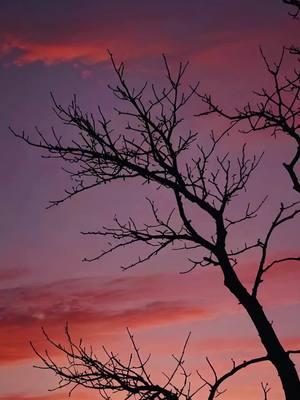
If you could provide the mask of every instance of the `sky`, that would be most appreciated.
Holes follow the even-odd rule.
[[[288,8],[278,0],[242,2],[236,0],[220,1],[165,1],[75,0],[71,1],[1,0],[0,5],[0,73],[1,112],[0,125],[0,172],[1,180],[0,203],[1,222],[0,229],[0,400],[60,400],[68,398],[65,392],[47,392],[56,382],[50,373],[32,368],[38,361],[29,344],[30,339],[41,350],[47,346],[41,332],[41,325],[58,341],[62,341],[66,321],[75,338],[81,337],[101,352],[102,345],[126,355],[130,350],[126,327],[131,330],[143,351],[152,353],[151,367],[154,375],[161,380],[161,373],[172,366],[171,353],[178,353],[190,330],[192,334],[186,357],[188,368],[195,374],[196,369],[208,373],[204,358],[208,355],[220,372],[231,367],[231,358],[242,360],[264,354],[256,333],[242,309],[224,287],[220,273],[217,269],[197,269],[186,275],[179,274],[188,267],[189,252],[167,251],[134,269],[123,272],[120,266],[138,256],[142,248],[124,250],[92,263],[81,262],[83,258],[96,256],[106,244],[101,238],[81,236],[80,232],[95,229],[111,223],[115,215],[124,219],[134,215],[141,223],[149,217],[145,196],[156,199],[163,214],[170,211],[170,195],[162,191],[158,192],[151,186],[142,188],[138,182],[116,183],[92,190],[59,206],[46,210],[49,201],[61,197],[69,182],[58,161],[42,159],[39,153],[15,138],[9,131],[8,126],[34,136],[36,126],[45,133],[51,132],[52,125],[62,135],[66,130],[52,110],[50,91],[61,104],[68,105],[75,93],[83,110],[95,112],[99,103],[113,119],[114,100],[106,84],[116,82],[107,50],[112,52],[116,60],[125,62],[128,78],[133,87],[147,80],[162,88],[165,77],[162,54],[166,55],[173,69],[181,61],[190,61],[186,77],[187,83],[199,81],[201,90],[209,92],[230,110],[253,99],[253,90],[271,85],[259,52],[260,45],[271,61],[279,58],[282,46],[293,44],[299,27],[288,15]],[[292,201],[296,199],[281,163],[292,155],[292,145],[288,140],[271,138],[269,132],[248,136],[235,132],[223,146],[234,156],[246,139],[252,152],[266,151],[263,162],[245,194],[234,205],[234,210],[241,210],[249,201],[269,197],[258,218],[234,230],[230,239],[236,248],[246,241],[260,237],[272,221],[281,201]],[[300,301],[299,284],[300,272],[293,263],[287,263],[271,271],[262,288],[260,299],[280,338],[287,348],[299,348],[299,305]],[[262,398],[260,381],[270,382],[272,400],[282,399],[282,392],[272,367],[266,364],[249,368],[228,382],[224,400]],[[275,235],[271,245],[270,259],[287,254],[295,255],[299,245],[296,222],[291,222]],[[221,125],[219,120],[203,121],[193,117],[198,106],[194,104],[191,110],[186,110],[186,125],[205,134]],[[238,270],[244,283],[250,286],[258,254],[253,252],[242,260]],[[89,400],[96,397],[97,393],[77,391],[72,397]],[[120,121],[116,120],[116,129],[123,130]],[[206,229],[206,221],[198,221]],[[288,71],[292,66],[288,64],[283,66]]]

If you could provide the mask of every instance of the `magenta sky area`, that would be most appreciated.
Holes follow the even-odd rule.
[[[35,125],[46,133],[54,126],[60,135],[66,130],[56,118],[51,108],[50,91],[54,94],[59,103],[68,104],[76,93],[83,110],[96,111],[99,103],[110,116],[114,101],[106,85],[115,79],[106,49],[112,50],[116,59],[125,61],[130,82],[136,87],[147,79],[162,87],[164,80],[162,53],[166,54],[171,66],[175,68],[179,61],[191,61],[186,77],[187,83],[200,80],[200,89],[211,93],[230,110],[252,98],[251,91],[269,85],[268,75],[259,53],[260,44],[270,59],[277,60],[283,44],[290,45],[297,36],[297,23],[288,16],[288,8],[278,0],[250,1],[228,0],[203,1],[155,0],[67,1],[1,0],[0,5],[0,91],[1,95],[0,196],[0,400],[61,400],[68,397],[64,392],[50,393],[46,390],[55,383],[51,374],[31,368],[37,360],[29,345],[29,339],[42,349],[46,346],[39,327],[44,326],[54,338],[61,341],[66,320],[75,337],[82,337],[101,351],[102,344],[126,354],[129,349],[126,327],[130,327],[142,349],[153,354],[152,369],[155,376],[171,367],[171,354],[179,350],[190,329],[192,334],[186,361],[191,370],[205,370],[205,355],[209,356],[221,372],[231,367],[231,357],[240,360],[261,355],[263,350],[252,326],[238,304],[225,290],[218,270],[198,269],[187,275],[180,275],[188,266],[188,253],[169,251],[130,271],[122,272],[120,266],[136,258],[143,249],[139,247],[125,250],[93,263],[83,263],[81,258],[94,256],[105,247],[105,240],[81,236],[80,231],[96,229],[109,224],[115,215],[124,220],[132,215],[141,223],[150,216],[144,197],[156,198],[162,214],[170,211],[170,199],[167,193],[132,182],[116,184],[99,188],[49,210],[44,210],[50,200],[59,198],[69,183],[58,161],[40,159],[40,154],[11,135],[8,130],[9,125],[33,135]],[[267,133],[248,137],[236,132],[224,145],[234,155],[246,139],[251,152],[265,151],[264,161],[249,186],[249,193],[242,196],[235,207],[242,210],[249,198],[258,200],[269,194],[270,198],[255,221],[237,228],[231,239],[234,247],[263,234],[275,214],[281,200],[290,201],[294,199],[287,177],[282,169],[282,161],[291,154],[290,142],[275,140]],[[283,342],[289,348],[299,347],[299,271],[291,264],[273,270],[264,284],[261,299]],[[273,369],[267,365],[248,369],[230,381],[224,400],[261,398],[260,381],[268,381],[272,387],[272,400],[281,400],[282,394]],[[271,254],[275,257],[286,253],[295,255],[299,242],[296,222],[292,222],[273,238]],[[186,110],[187,124],[204,136],[214,127],[191,116],[198,110],[195,103],[195,109]],[[239,265],[242,276],[249,285],[258,255],[253,251]],[[78,392],[73,399],[96,399],[96,393]],[[218,120],[209,122],[218,128]],[[116,130],[122,126],[116,121]]]

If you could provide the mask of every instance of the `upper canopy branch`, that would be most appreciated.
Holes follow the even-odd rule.
[[[172,220],[174,215],[174,208],[166,218],[161,217],[158,210],[153,201],[147,199],[150,205],[153,217],[154,217],[154,223],[150,224],[144,223],[142,227],[137,226],[136,222],[131,218],[125,223],[121,223],[116,216],[114,219],[115,223],[115,227],[104,227],[99,231],[81,232],[86,235],[97,235],[111,238],[117,241],[115,245],[110,242],[110,247],[95,257],[90,259],[83,259],[86,261],[95,261],[112,252],[123,247],[129,246],[136,243],[143,243],[154,249],[148,254],[139,258],[131,264],[120,267],[123,269],[128,269],[147,260],[161,252],[165,247],[178,241],[190,242],[194,243],[195,239],[185,227],[184,225],[176,227]],[[196,237],[200,247],[203,240],[201,236]]]
[[[295,151],[294,155],[290,161],[284,164],[292,182],[295,190],[300,193],[300,182],[297,173],[297,169],[300,158],[300,109],[299,105],[300,91],[299,51],[291,51],[291,48],[283,48],[279,62],[271,64],[267,59],[261,49],[261,54],[268,72],[272,79],[272,90],[263,89],[254,92],[258,99],[258,103],[254,106],[249,103],[240,109],[236,109],[236,114],[230,114],[223,110],[223,108],[214,102],[210,94],[197,93],[208,109],[196,115],[200,116],[214,114],[221,116],[231,124],[246,121],[249,127],[241,130],[246,133],[261,131],[270,129],[275,137],[278,133],[282,133],[292,138],[295,144]],[[283,75],[282,70],[283,61],[287,57],[287,53],[294,57],[296,66],[289,76]]]
[[[146,225],[141,229],[131,220],[126,224],[122,224],[116,219],[116,227],[103,229],[97,233],[121,241],[90,260],[95,260],[112,251],[138,242],[142,242],[154,247],[152,252],[129,265],[132,266],[149,259],[176,240],[192,242],[203,247],[212,254],[216,245],[225,245],[226,230],[223,223],[223,216],[230,201],[246,188],[249,179],[259,164],[262,156],[250,158],[246,155],[246,146],[242,148],[241,154],[235,161],[229,158],[229,154],[221,155],[217,153],[217,146],[235,126],[235,122],[218,134],[211,132],[209,144],[199,143],[200,137],[198,132],[178,130],[182,120],[181,111],[193,98],[197,99],[198,84],[192,86],[185,92],[183,88],[183,78],[188,64],[180,64],[176,73],[172,74],[166,58],[164,60],[167,82],[166,87],[159,90],[153,85],[149,88],[147,83],[140,89],[131,88],[127,82],[123,63],[118,65],[111,54],[111,62],[117,78],[117,85],[110,88],[123,107],[115,108],[119,116],[128,120],[125,132],[115,133],[112,124],[99,107],[98,121],[92,114],[84,113],[78,105],[76,96],[68,107],[64,107],[52,97],[56,115],[66,125],[75,127],[76,131],[67,142],[52,129],[52,140],[37,129],[39,140],[35,141],[23,133],[18,133],[13,130],[14,135],[21,138],[30,145],[46,151],[46,158],[61,158],[69,167],[63,169],[71,176],[72,186],[65,191],[65,195],[61,200],[52,201],[50,206],[56,205],[90,188],[117,180],[140,178],[146,183],[152,182],[161,187],[169,189],[174,193],[175,204],[181,223],[181,228],[173,230],[169,219],[166,223],[159,219],[153,206],[152,211],[156,222],[155,226]],[[189,205],[196,205],[208,215],[215,232],[211,240],[207,239],[190,220],[188,209]]]

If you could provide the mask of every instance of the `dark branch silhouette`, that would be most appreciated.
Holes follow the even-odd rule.
[[[263,356],[244,361],[238,364],[232,359],[232,367],[225,373],[219,376],[211,361],[206,357],[207,363],[212,373],[213,380],[206,379],[199,371],[195,371],[201,382],[197,385],[191,382],[192,374],[186,370],[184,357],[190,337],[190,332],[185,341],[179,356],[172,355],[175,364],[170,373],[162,373],[164,383],[158,384],[154,382],[148,370],[151,354],[144,358],[141,353],[131,332],[127,329],[132,349],[127,360],[123,361],[119,355],[102,347],[103,357],[101,358],[94,352],[91,346],[86,347],[81,338],[76,344],[71,336],[67,324],[65,330],[66,344],[63,345],[55,341],[42,329],[43,334],[50,348],[41,353],[32,342],[32,348],[42,363],[42,365],[35,365],[34,368],[52,370],[59,378],[59,385],[49,390],[54,391],[67,388],[70,396],[75,389],[80,386],[89,389],[97,390],[101,398],[108,400],[118,393],[125,395],[125,399],[133,398],[147,400],[153,399],[170,400],[191,400],[201,391],[208,388],[209,392],[207,399],[213,400],[224,393],[226,389],[219,389],[224,382],[243,369],[255,364],[269,361],[269,356]],[[60,352],[65,358],[58,364],[50,354],[51,348]],[[270,389],[269,385],[261,383],[264,392],[265,400]],[[288,350],[286,354],[299,354],[300,350]]]
[[[298,263],[300,259],[297,254],[269,261],[270,243],[273,232],[295,219],[300,214],[299,203],[282,204],[264,236],[235,249],[229,248],[228,241],[233,227],[256,217],[266,202],[265,197],[255,205],[247,204],[241,214],[232,215],[229,207],[247,187],[249,181],[261,162],[262,154],[249,157],[245,144],[237,158],[221,153],[220,144],[242,121],[249,124],[248,133],[271,129],[273,135],[284,134],[291,138],[296,144],[295,154],[290,162],[284,164],[296,191],[300,193],[299,180],[296,169],[300,156],[299,117],[299,72],[296,68],[292,76],[281,78],[281,66],[287,50],[283,50],[279,63],[271,65],[262,53],[267,69],[273,80],[274,88],[270,93],[264,89],[257,93],[260,102],[254,108],[249,104],[231,116],[213,102],[211,96],[200,92],[198,83],[184,90],[184,75],[188,64],[180,64],[176,73],[172,73],[165,56],[164,61],[167,81],[166,86],[160,90],[147,83],[139,89],[132,88],[127,82],[124,63],[117,64],[111,54],[111,62],[117,78],[117,85],[109,87],[120,104],[115,110],[122,121],[127,120],[125,131],[120,133],[115,131],[111,120],[106,117],[100,107],[98,117],[81,110],[75,96],[69,107],[64,107],[52,97],[56,115],[64,124],[76,128],[70,141],[53,130],[50,138],[37,129],[38,140],[13,130],[14,135],[42,151],[44,157],[62,159],[68,167],[64,170],[71,178],[72,184],[63,197],[50,203],[51,208],[89,189],[115,181],[136,180],[144,184],[150,184],[161,190],[166,190],[173,195],[173,203],[168,214],[163,216],[153,199],[146,199],[154,221],[141,224],[130,217],[126,223],[116,217],[113,226],[83,233],[87,235],[97,235],[108,238],[108,248],[85,261],[97,260],[112,252],[140,243],[144,244],[149,251],[121,268],[127,269],[149,260],[168,247],[175,251],[198,250],[199,257],[190,256],[186,273],[198,267],[218,268],[223,277],[225,286],[241,305],[250,318],[265,349],[267,355],[236,364],[224,375],[219,377],[214,366],[207,357],[213,376],[212,382],[198,373],[203,383],[192,393],[188,374],[183,364],[183,359],[186,343],[179,359],[175,357],[176,367],[163,386],[153,383],[131,334],[129,334],[137,364],[130,357],[128,362],[122,362],[117,355],[104,350],[107,357],[106,361],[100,361],[91,350],[87,350],[82,343],[75,344],[66,330],[68,348],[56,343],[44,332],[47,341],[67,356],[67,365],[60,368],[47,352],[43,355],[34,348],[44,365],[40,368],[51,369],[61,380],[58,388],[71,386],[71,391],[80,386],[97,389],[105,400],[117,392],[125,392],[126,399],[133,397],[141,399],[191,399],[204,385],[210,389],[209,400],[223,393],[220,386],[225,380],[244,368],[262,361],[269,361],[276,370],[282,385],[286,400],[296,400],[295,394],[300,392],[300,386],[298,374],[290,355],[300,351],[284,349],[258,298],[258,290],[268,271],[287,262]],[[201,118],[213,113],[222,117],[228,122],[226,129],[217,133],[212,132],[209,138],[210,142],[197,132],[183,129],[183,114],[192,102],[200,99],[208,108],[195,117]],[[239,277],[240,256],[254,249],[260,250],[255,279],[249,292]],[[204,213],[209,220],[212,233],[209,238],[200,221],[190,218],[192,207]],[[183,376],[183,384],[178,387],[173,380],[178,373]],[[265,400],[270,388],[267,384],[261,383]],[[297,48],[290,48],[287,52],[293,57],[298,58]],[[296,6],[299,2],[288,2]]]
[[[50,355],[48,349],[44,354],[37,350],[35,346],[31,344],[34,351],[43,363],[43,366],[35,366],[35,368],[52,370],[60,379],[58,386],[50,391],[54,391],[58,389],[69,388],[69,396],[79,386],[90,389],[97,390],[102,398],[105,400],[111,399],[113,395],[120,392],[124,395],[126,400],[132,398],[145,400],[158,399],[165,400],[190,399],[203,388],[207,384],[202,384],[192,391],[191,384],[189,380],[190,375],[187,371],[184,364],[184,357],[190,334],[188,335],[181,352],[178,356],[173,355],[173,359],[176,364],[170,374],[163,373],[164,383],[160,385],[154,383],[148,370],[148,365],[151,355],[143,359],[132,334],[128,329],[128,333],[133,351],[129,356],[127,361],[122,361],[118,355],[103,348],[105,360],[103,361],[99,359],[90,347],[86,348],[81,339],[78,344],[73,341],[69,332],[68,326],[66,326],[65,333],[67,343],[65,346],[57,343],[50,338],[47,333],[43,330],[43,334],[50,345],[64,355],[66,360],[66,365],[60,366],[54,361]]]
[[[272,80],[272,90],[263,89],[254,92],[258,99],[257,104],[253,106],[249,103],[242,108],[237,108],[235,113],[231,114],[227,112],[213,100],[210,94],[197,93],[201,99],[209,108],[197,115],[201,116],[215,114],[230,122],[230,126],[234,123],[238,124],[248,122],[248,128],[240,130],[245,133],[252,133],[269,130],[274,137],[283,134],[292,139],[295,145],[295,151],[290,161],[283,163],[283,165],[290,177],[294,190],[300,193],[300,178],[298,173],[300,161],[300,108],[299,104],[300,96],[300,71],[299,67],[300,57],[300,48],[295,45],[283,48],[278,62],[269,62],[262,49],[260,48],[261,55],[267,70]],[[297,0],[283,0],[283,2],[292,6],[294,11],[289,14],[298,20],[300,9],[300,2]],[[289,57],[288,62],[292,58],[294,68],[290,74],[286,75],[283,71],[283,62]]]
[[[279,134],[284,134],[291,138],[295,144],[295,152],[291,160],[283,164],[291,179],[294,190],[300,193],[300,181],[297,172],[297,168],[299,168],[300,152],[300,110],[299,106],[300,94],[300,81],[299,58],[299,53],[297,47],[291,47],[288,49],[284,47],[279,62],[271,65],[261,49],[261,54],[269,73],[273,80],[273,87],[271,91],[264,89],[254,92],[258,98],[258,102],[254,107],[249,103],[241,109],[237,109],[235,114],[229,114],[223,110],[222,106],[217,105],[209,94],[199,94],[199,96],[208,107],[207,111],[197,114],[200,116],[211,114],[215,114],[233,123],[248,122],[249,128],[241,130],[246,133],[251,133],[268,130],[271,130],[271,134],[275,137]],[[283,62],[287,53],[296,60],[296,66],[291,76],[283,76],[282,69]]]
[[[300,11],[300,1],[298,0],[283,0],[284,3],[292,6],[293,7],[293,11],[289,12],[289,16],[290,15],[294,18],[298,18]]]

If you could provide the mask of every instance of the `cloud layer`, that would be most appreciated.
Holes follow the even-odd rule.
[[[42,342],[41,326],[45,327],[51,335],[61,341],[64,325],[68,322],[76,337],[82,336],[88,340],[100,342],[124,332],[126,327],[135,330],[194,321],[199,321],[226,316],[229,320],[241,312],[239,306],[223,286],[219,271],[214,271],[202,271],[201,278],[193,274],[185,276],[166,274],[147,276],[134,276],[117,279],[92,278],[70,279],[43,284],[9,288],[3,288],[0,292],[2,300],[0,310],[1,332],[0,347],[2,356],[1,364],[33,357],[33,353],[29,345],[29,339],[38,344]],[[271,313],[274,307],[296,304],[299,300],[294,265],[290,264],[271,272],[263,290],[264,305],[270,307]],[[224,349],[233,346],[238,346],[239,341],[230,340],[226,346],[226,338],[223,338],[216,346]],[[241,270],[245,281],[250,280],[252,265],[248,265]],[[282,290],[289,289],[281,301],[275,294]],[[203,342],[205,347],[214,348],[216,344],[210,344],[210,340],[218,340],[213,338]],[[184,290],[188,287],[188,293]]]
[[[101,341],[101,337],[112,336],[129,327],[134,330],[157,326],[207,318],[210,313],[203,307],[177,299],[167,300],[165,295],[156,300],[154,294],[162,288],[159,277],[138,278],[115,280],[104,283],[99,280],[91,278],[69,280],[38,286],[20,287],[1,290],[1,296],[4,300],[0,309],[1,331],[1,337],[0,346],[2,355],[1,362],[15,361],[33,357],[33,353],[28,343],[30,339],[35,343],[39,343],[42,338],[40,327],[44,326],[51,334],[58,338],[62,337],[64,325],[67,321],[76,336],[90,337],[97,336]]]
[[[270,18],[266,21],[264,17],[264,11],[275,20],[283,15],[280,5],[269,7],[268,2],[260,5],[260,14],[255,7],[244,4],[231,0],[221,14],[217,5],[191,1],[186,5],[179,1],[174,1],[171,8],[165,3],[155,1],[150,4],[133,1],[117,4],[91,1],[88,8],[82,8],[80,1],[72,2],[72,7],[66,7],[67,2],[60,4],[55,3],[39,5],[33,1],[26,2],[26,6],[20,2],[12,7],[9,3],[4,1],[2,19],[0,16],[0,31],[2,39],[0,43],[0,55],[7,57],[18,66],[39,61],[49,65],[58,63],[79,61],[88,64],[98,63],[107,60],[107,48],[122,58],[142,58],[160,54],[167,51],[171,55],[180,54],[190,59],[195,57],[204,62],[208,60],[215,63],[226,58],[225,52],[233,45],[241,50],[247,45],[249,51],[252,46],[251,42],[255,42],[254,47],[259,43],[270,42],[274,36]],[[281,22],[280,37],[288,36],[288,30]],[[253,26],[252,18],[256,25],[254,31]],[[183,23],[188,20],[188,24]]]

